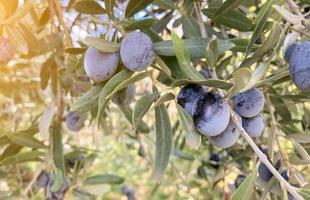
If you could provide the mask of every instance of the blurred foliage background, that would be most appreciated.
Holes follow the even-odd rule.
[[[49,192],[35,186],[36,179],[44,169],[53,177],[52,192],[57,190],[67,181],[69,188],[65,195],[53,199],[130,199],[125,191],[134,191],[136,199],[230,199],[232,194],[236,189],[234,185],[236,177],[240,174],[248,176],[256,166],[256,155],[242,138],[231,148],[225,150],[216,148],[209,144],[206,138],[201,138],[201,145],[189,145],[187,139],[188,135],[181,122],[173,99],[179,89],[171,86],[173,82],[184,78],[179,68],[171,40],[171,34],[175,32],[178,38],[186,39],[193,66],[199,69],[207,67],[205,52],[211,38],[216,38],[220,54],[219,58],[210,69],[223,82],[207,82],[211,87],[225,89],[226,95],[231,96],[248,87],[258,86],[265,92],[266,102],[264,113],[267,127],[263,136],[255,141],[260,147],[268,147],[272,160],[281,157],[284,167],[289,169],[291,182],[308,189],[310,138],[309,134],[310,120],[309,93],[299,91],[291,82],[287,64],[283,58],[282,45],[286,34],[291,31],[299,32],[301,41],[309,40],[309,14],[310,4],[308,0],[293,1],[299,6],[299,10],[305,17],[298,16],[285,0],[262,1],[258,0],[229,1],[213,0],[204,1],[184,0],[131,0],[127,1],[115,0],[0,0],[0,186],[0,199],[46,199]],[[98,130],[96,121],[97,107],[92,105],[85,108],[88,117],[82,130],[75,132],[69,131],[64,121],[66,114],[82,95],[95,87],[85,75],[83,67],[83,56],[87,47],[91,46],[108,51],[116,47],[109,46],[112,42],[119,43],[124,33],[133,31],[138,29],[146,33],[153,39],[156,56],[150,77],[136,82],[136,94],[130,105],[126,106],[110,103],[105,110]],[[156,179],[154,172],[155,136],[154,130],[155,124],[153,112],[148,112],[144,118],[144,130],[135,130],[131,124],[131,115],[137,101],[141,96],[152,93],[152,84],[157,86],[161,94],[172,93],[165,103],[170,117],[173,137],[173,146],[169,165],[160,183]],[[253,189],[252,199],[278,199],[283,198],[273,193],[268,193],[272,185],[263,185],[258,182]],[[219,161],[213,161],[209,159],[214,153],[220,157]],[[196,39],[204,37],[204,33],[207,37],[203,41]]]

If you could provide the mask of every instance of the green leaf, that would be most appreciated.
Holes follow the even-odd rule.
[[[153,24],[157,22],[157,20],[152,18],[147,18],[149,19],[144,19],[139,21],[135,21],[127,26],[126,26],[123,28],[127,31],[133,31],[138,29],[142,29],[151,27]]]
[[[245,31],[250,31],[253,29],[253,25],[251,20],[248,18],[241,12],[237,10],[232,10],[227,13],[223,14],[222,16],[218,17],[215,19],[214,20],[216,24],[220,24],[230,28],[233,28],[240,31],[247,32]],[[208,17],[211,18],[215,13],[218,9],[218,8],[211,7],[207,9],[203,9],[202,12],[204,14]]]
[[[282,31],[282,27],[277,23],[275,23],[273,28],[267,38],[261,46],[261,47],[256,50],[252,57],[249,57],[246,59],[241,63],[239,68],[249,67],[254,64],[261,60],[262,58],[268,51],[273,50],[278,41],[279,37],[280,34],[281,36]]]
[[[10,145],[6,147],[1,155],[0,159],[1,161],[11,156],[13,156],[19,152],[23,147],[15,144],[10,144]]]
[[[182,25],[183,33],[185,38],[197,38],[201,37],[201,35],[200,28],[196,19],[192,16],[184,16],[182,21]]]
[[[89,177],[84,180],[83,184],[89,185],[102,184],[122,184],[124,182],[124,178],[120,177],[116,175],[108,174],[99,174],[97,175],[96,175]]]
[[[116,2],[114,1],[116,0],[104,0],[105,6],[106,9],[109,16],[109,17],[113,19],[114,15],[114,11],[113,9],[114,7]]]
[[[111,78],[110,78],[101,91],[99,95],[98,106],[97,118],[98,124],[99,126],[99,123],[102,117],[103,112],[108,102],[107,97],[123,82],[128,79],[132,76],[133,72],[130,71],[126,69],[125,69],[120,72],[116,74]]]
[[[134,126],[133,123],[133,113],[132,109],[128,106],[120,106],[120,108],[122,112],[128,121]],[[149,133],[150,131],[149,127],[148,126],[145,122],[141,120],[141,124],[140,122],[135,129],[137,132],[142,133]]]
[[[259,65],[252,74],[251,78],[248,82],[248,84],[240,91],[242,92],[247,90],[253,87],[259,80],[263,78],[268,69],[270,63],[268,62],[266,63],[260,63]]]
[[[61,131],[59,125],[55,122],[52,126],[51,134],[52,140],[52,153],[54,165],[61,171],[63,176],[64,176],[65,172],[64,157],[63,151],[62,136]]]
[[[183,86],[183,85],[195,83],[195,84],[204,85],[211,87],[222,89],[226,90],[231,88],[233,85],[233,84],[223,80],[214,79],[202,80],[194,80],[182,79],[174,82],[170,87],[174,88],[175,87]]]
[[[144,1],[138,0],[129,0],[129,1],[126,8],[125,13],[125,17],[128,18],[132,16],[136,13],[140,11],[145,8],[155,0],[142,0]]]
[[[156,136],[156,143],[155,164],[155,171],[156,177],[158,182],[160,182],[163,176],[164,172],[167,167],[169,163],[172,146],[172,131],[169,117],[166,109],[164,105],[162,103],[162,105],[155,107],[155,120],[156,126],[155,124]]]
[[[296,191],[306,200],[310,199],[310,189],[306,188],[301,188]]]
[[[81,0],[75,3],[77,4],[74,5],[74,9],[79,12],[81,13],[88,14],[96,15],[98,14],[102,14],[106,13],[106,11],[100,4],[93,0]]]
[[[218,10],[213,17],[213,19],[215,19],[225,14],[230,13],[228,12],[238,7],[243,1],[244,0],[226,0],[218,9]]]
[[[147,71],[143,72],[136,74],[135,75],[131,77],[126,80],[125,80],[118,85],[117,86],[117,87],[105,98],[108,99],[115,95],[116,93],[132,84],[141,80],[149,76],[151,71]]]
[[[20,146],[35,148],[46,148],[46,147],[43,143],[32,136],[25,134],[20,134],[17,133],[13,134],[7,134],[7,136],[11,142]]]
[[[217,40],[215,39],[211,39],[211,40],[208,44],[206,48],[206,61],[208,66],[211,67],[216,67],[216,65],[219,55]]]
[[[101,85],[97,85],[92,87],[90,90],[85,93],[75,102],[73,104],[70,110],[82,112],[87,112],[94,108],[97,104],[99,96],[100,93],[103,87],[102,83]]]
[[[254,190],[255,183],[257,175],[256,169],[255,171],[253,171],[251,175],[246,178],[233,194],[232,196],[232,200],[251,200],[252,198],[252,194]]]
[[[138,100],[136,103],[136,105],[133,112],[132,122],[133,126],[137,129],[141,123],[142,121],[143,116],[145,115],[150,108],[154,101],[158,98],[160,94],[156,92],[155,93],[147,94],[138,99]]]
[[[204,79],[202,75],[198,72],[196,70],[192,65],[190,59],[189,51],[186,47],[183,41],[174,33],[172,33],[173,44],[178,62],[180,67],[180,71],[181,69],[185,75],[190,79]]]
[[[154,105],[155,107],[160,105],[168,101],[173,100],[175,99],[175,95],[173,93],[169,92],[163,95],[158,99]]]
[[[201,58],[205,57],[205,50],[207,46],[211,39],[209,38],[194,38],[192,39],[187,39],[183,40],[185,46],[188,50],[191,57],[192,58]],[[170,40],[166,41],[163,41],[155,43],[153,45],[154,50],[157,55],[170,56],[175,56],[176,52],[173,46],[173,42]],[[227,40],[222,40],[218,39],[218,45],[219,53],[221,54],[235,46],[233,43]]]
[[[27,152],[21,153],[4,158],[6,159],[1,160],[0,164],[1,166],[4,165],[18,164],[20,163],[34,161],[39,161],[43,160],[39,157],[43,157],[46,156],[45,153],[38,151],[29,151],[31,152]]]
[[[112,42],[107,41],[103,39],[87,36],[84,40],[84,44],[88,45],[86,46],[91,46],[102,52],[107,53],[114,53],[119,51],[120,49],[120,44]]]
[[[54,192],[58,192],[56,191],[60,190],[64,183],[64,175],[62,171],[58,168],[54,171],[56,171],[53,177],[53,182],[51,187],[51,191]]]
[[[170,22],[173,17],[173,11],[172,11],[168,13],[154,24],[155,25],[152,25],[151,29],[157,32],[158,33],[160,33],[167,28],[167,24]]]
[[[185,140],[186,144],[192,148],[197,150],[199,147],[201,143],[201,135],[197,132],[195,127],[193,121],[192,117],[178,104],[176,104],[178,112],[179,115],[182,122],[183,126],[185,130]]]
[[[270,13],[271,13],[272,8],[271,5],[272,5],[274,0],[271,0],[266,2],[259,12],[254,22],[255,26],[255,28],[254,28],[250,42],[249,42],[246,50],[245,57],[247,57],[251,50],[252,46],[255,42],[259,36],[263,29],[266,23]]]
[[[172,0],[155,0],[154,3],[155,4],[161,8],[166,9],[166,10],[170,9],[172,10],[177,9],[177,6],[175,6]]]
[[[65,51],[66,53],[75,54],[81,54],[85,52],[86,50],[86,48],[66,48]]]
[[[295,25],[298,24],[303,23],[301,22],[302,18],[290,12],[284,8],[277,5],[273,5],[272,7],[287,21],[290,23]]]
[[[246,68],[238,68],[237,70],[232,73],[233,80],[234,86],[232,91],[231,96],[233,96],[238,93],[244,88],[247,86],[252,76],[252,71],[250,69]]]

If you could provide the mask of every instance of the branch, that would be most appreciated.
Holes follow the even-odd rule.
[[[303,16],[299,9],[299,6],[295,4],[296,3],[292,1],[294,0],[286,0],[287,3],[293,12],[299,16],[303,17]]]
[[[194,2],[195,11],[197,16],[198,23],[199,25],[202,37],[205,38],[207,37],[205,26],[203,21],[202,18],[200,10],[200,6],[196,4],[198,4],[198,2]]]
[[[234,112],[232,110],[231,113],[231,118],[239,130],[244,139],[247,141],[259,158],[260,160],[270,171],[279,182],[279,183],[283,183],[284,186],[289,193],[297,200],[304,200],[304,198],[299,195],[296,190],[295,187],[291,186],[280,174],[269,161],[267,158],[267,156],[262,152],[243,128],[239,122]]]

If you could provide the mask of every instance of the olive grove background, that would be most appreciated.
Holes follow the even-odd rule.
[[[43,169],[52,177],[51,191],[58,191],[66,181],[69,187],[59,199],[131,199],[125,190],[132,192],[135,199],[285,199],[290,198],[284,185],[274,178],[268,183],[262,182],[256,174],[257,154],[242,136],[233,147],[225,149],[216,148],[209,143],[207,138],[198,134],[182,109],[176,105],[175,99],[181,87],[189,83],[199,83],[224,93],[227,99],[254,86],[263,90],[265,98],[264,115],[266,127],[263,136],[253,140],[259,148],[267,148],[272,161],[281,158],[282,168],[288,169],[290,182],[303,199],[310,199],[309,173],[310,155],[310,104],[310,93],[300,91],[291,81],[287,63],[283,57],[283,43],[288,32],[297,32],[299,41],[308,41],[310,34],[310,22],[307,18],[310,10],[310,0],[225,0],[179,0],[27,0],[0,0],[0,199],[47,199],[46,188],[36,188],[36,180]],[[156,56],[152,65],[142,72],[136,72],[124,80],[114,76],[106,82],[95,84],[86,79],[83,66],[84,52],[90,46],[104,52],[118,52],[123,35],[136,30],[143,32],[151,38]],[[65,123],[66,115],[71,110],[77,110],[88,114],[83,129],[77,132],[70,131]],[[129,105],[116,104],[111,101],[112,96],[121,95],[123,89],[134,82],[136,86],[136,94]],[[192,72],[207,67],[211,72],[212,78],[198,80]],[[168,110],[169,120],[155,120],[154,109]],[[236,189],[234,182],[239,174],[249,177]],[[216,163],[208,158],[215,153],[221,158]],[[150,98],[138,101],[143,96],[148,94]],[[118,72],[125,68],[120,62]],[[133,112],[138,113],[133,120]]]

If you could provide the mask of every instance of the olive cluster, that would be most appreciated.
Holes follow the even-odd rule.
[[[140,71],[145,70],[148,66],[152,64],[154,56],[153,45],[151,39],[145,34],[139,31],[135,31],[127,34],[122,40],[121,43],[120,52],[108,53],[102,52],[98,50],[93,47],[89,47],[85,53],[84,62],[84,69],[88,77],[93,81],[97,83],[102,82],[112,77],[118,68],[120,59],[126,68],[132,71]]]
[[[190,84],[183,87],[178,94],[177,101],[184,109],[188,114],[192,116],[197,131],[203,135],[207,136],[211,144],[221,148],[226,148],[230,147],[236,143],[240,135],[240,131],[231,118],[230,106],[224,97],[215,92],[208,92],[207,87],[194,84]],[[265,125],[262,115],[259,113],[262,111],[264,104],[264,97],[262,92],[256,88],[251,89],[238,94],[232,98],[233,109],[240,123],[246,131],[251,137],[259,137],[263,132]]]

